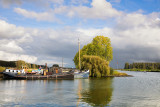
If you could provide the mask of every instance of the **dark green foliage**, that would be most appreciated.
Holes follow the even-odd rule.
[[[59,65],[57,64],[53,64],[52,68],[53,67],[59,67]]]
[[[114,71],[113,68],[110,67],[110,73],[112,76]]]
[[[133,64],[126,63],[124,69],[138,69],[151,70],[160,70],[160,63],[131,63]],[[129,68],[128,66],[129,64]]]
[[[129,69],[129,63],[127,63],[129,62],[125,63],[125,65],[124,69]]]
[[[98,77],[109,76],[110,75],[110,71],[109,62],[104,59],[103,59],[98,56],[92,56],[84,55],[83,58],[82,65],[82,69],[89,69],[90,71],[90,77]]]
[[[0,64],[0,66],[7,67],[16,67],[16,65],[15,61],[2,61],[1,59]]]
[[[34,69],[38,68],[38,65],[34,64],[26,63],[26,62],[21,60],[15,61],[2,61],[1,59],[0,64],[0,66],[4,67],[15,68],[21,69],[23,65],[24,66],[27,66],[29,68],[36,68]]]

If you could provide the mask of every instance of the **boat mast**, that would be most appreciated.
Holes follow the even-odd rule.
[[[63,67],[63,56],[62,58],[62,69]]]
[[[78,39],[79,51],[79,69],[81,69],[80,56],[80,41],[78,37]]]

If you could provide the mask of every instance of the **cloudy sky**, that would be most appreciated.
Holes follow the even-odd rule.
[[[107,37],[111,38],[111,41],[113,49],[113,60],[111,63],[112,68],[116,66],[118,60],[119,67],[123,68],[125,62],[160,62],[160,0],[0,0],[0,60],[24,60],[28,62],[33,63],[41,64],[48,63],[48,65],[57,64],[61,66],[62,58],[63,56],[64,60],[64,65],[67,67],[74,67],[73,59],[75,54],[78,50],[78,38],[80,38],[81,43],[81,47],[92,41],[93,38],[98,35],[103,35]]]

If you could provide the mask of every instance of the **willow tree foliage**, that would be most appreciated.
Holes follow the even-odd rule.
[[[110,75],[110,71],[109,62],[104,59],[103,59],[98,56],[92,56],[84,55],[83,58],[82,65],[82,69],[89,69],[90,71],[90,72],[89,76],[92,77],[98,77],[109,76]]]
[[[108,37],[100,36],[95,36],[97,37],[93,38],[92,42],[84,46],[80,51],[81,53],[80,52],[81,61],[83,61],[83,55],[92,55],[101,57],[101,58],[106,60],[107,61],[111,61],[113,58],[112,51],[111,42],[109,38]],[[74,62],[76,66],[76,68],[79,68],[79,52],[77,52],[73,60],[74,60]]]

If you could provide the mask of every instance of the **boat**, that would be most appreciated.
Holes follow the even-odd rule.
[[[89,78],[89,70],[85,71],[78,71],[74,72],[74,79],[79,79],[77,78],[81,79],[80,78],[82,79],[85,78]]]
[[[43,75],[47,73],[42,74],[41,75],[42,71],[38,71],[40,72],[33,70],[33,72],[25,72],[25,70],[23,69],[21,70],[7,69],[3,72],[4,76],[3,79],[24,79],[22,80],[26,79],[24,80],[29,79],[37,79],[35,80],[40,79],[74,79],[74,75],[72,74],[65,74],[67,73],[57,74],[45,75]]]

